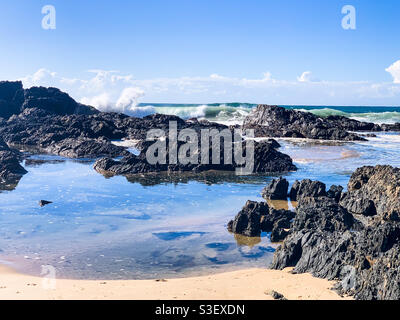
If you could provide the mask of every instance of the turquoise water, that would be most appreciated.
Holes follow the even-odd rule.
[[[247,200],[261,200],[260,191],[273,177],[260,175],[248,177],[206,174],[195,176],[184,175],[140,177],[128,180],[124,177],[106,178],[92,170],[93,161],[76,161],[50,156],[32,156],[22,164],[28,171],[14,191],[0,191],[0,259],[23,272],[39,275],[42,265],[52,265],[56,268],[58,277],[94,279],[133,279],[179,277],[253,267],[266,267],[271,260],[277,244],[270,243],[268,233],[259,238],[235,237],[226,230],[226,223],[234,217]],[[333,184],[346,185],[351,174],[356,168],[365,165],[388,164],[400,167],[400,135],[392,133],[384,133],[366,142],[354,143],[312,142],[305,140],[278,139],[282,146],[281,151],[290,155],[300,170],[284,175],[292,183],[297,179],[309,178],[323,181],[328,187]],[[38,206],[38,201],[44,199],[54,203],[42,208]],[[279,204],[291,209],[291,203]]]
[[[136,109],[137,115],[141,116],[153,113],[161,113],[177,115],[183,118],[199,117],[215,121],[229,122],[234,123],[240,123],[251,111],[256,105],[248,103],[217,103],[215,104],[140,104]],[[361,106],[283,106],[286,108],[307,111],[323,117],[331,115],[343,115],[361,121],[380,123],[391,123],[400,122],[400,107],[387,107],[383,106],[379,107],[367,106],[369,107]]]

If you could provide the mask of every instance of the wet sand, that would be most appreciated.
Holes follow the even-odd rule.
[[[167,299],[188,300],[251,300],[273,300],[269,291],[274,290],[282,294],[289,300],[338,300],[343,298],[330,289],[334,283],[326,280],[315,278],[308,274],[295,275],[290,273],[290,269],[281,271],[262,269],[250,269],[207,276],[177,279],[96,281],[90,280],[75,280],[57,279],[54,284],[51,279],[47,279],[21,274],[5,266],[0,266],[0,300],[24,300],[28,299],[39,300],[67,299],[86,300],[112,300],[116,299],[129,300]]]

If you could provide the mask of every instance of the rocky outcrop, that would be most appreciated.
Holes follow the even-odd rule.
[[[399,221],[400,213],[400,169],[389,166],[379,166],[373,167],[367,166],[357,169],[351,176],[348,186],[348,191],[342,198],[340,204],[352,213],[367,216],[372,216],[377,215],[387,220]]]
[[[147,154],[151,147],[155,141],[149,141],[141,144],[141,153],[137,156],[131,154],[120,160],[114,160],[110,158],[104,158],[97,161],[94,166],[95,170],[106,175],[130,175],[146,173],[163,172],[191,172],[195,173],[213,170],[214,171],[235,171],[243,166],[234,161],[230,164],[224,162],[224,146],[221,144],[220,155],[220,164],[213,164],[212,159],[213,149],[210,143],[208,164],[199,163],[200,157],[192,163],[188,163],[184,164],[180,162],[173,164],[170,163],[170,147],[169,140],[166,138],[166,158],[164,163],[157,162],[156,164],[150,164],[147,158]],[[271,142],[255,142],[254,149],[254,168],[253,172],[260,173],[277,173],[297,170],[290,157],[276,150]],[[184,143],[178,142],[178,150]],[[243,149],[246,150],[246,144],[243,142]],[[234,150],[233,144],[231,150]]]
[[[319,117],[311,113],[283,108],[278,106],[259,105],[246,117],[243,124],[243,128],[248,129],[254,129],[256,137],[284,137],[348,141],[365,141],[365,138],[350,131],[399,131],[400,124],[388,124],[380,125],[353,120],[343,116],[330,116],[325,118]]]
[[[21,106],[17,102],[16,104],[15,98],[18,92],[23,90],[22,82],[18,81],[16,82],[0,81],[0,118],[8,118],[14,114],[19,114]]]
[[[16,151],[11,150],[5,142],[0,138],[0,189],[6,189],[6,184],[14,184],[18,182],[24,174],[28,173],[20,164],[20,154]]]
[[[353,173],[348,185],[348,193],[341,196],[340,204],[337,201],[339,188],[335,186],[328,191],[327,195],[337,194],[329,198],[325,196],[301,197],[287,237],[275,253],[271,268],[278,269],[293,267],[295,273],[311,273],[315,276],[338,281],[336,288],[340,293],[352,295],[357,299],[384,299],[396,300],[400,299],[400,292],[399,271],[400,265],[398,257],[400,250],[400,223],[396,218],[398,197],[396,192],[398,169],[387,166],[376,166],[359,168]],[[377,213],[372,217],[366,213],[370,208],[367,201],[373,201]],[[362,200],[355,204],[347,199]],[[357,211],[352,214],[349,210]]]
[[[262,190],[262,197],[267,200],[286,200],[288,196],[288,192],[289,182],[285,179],[281,177],[280,178],[272,180],[273,181]]]
[[[313,139],[336,140],[352,141],[365,139],[353,133],[351,133],[337,125],[338,121],[332,122],[327,119],[321,118],[311,113],[287,109],[278,106],[258,105],[245,119],[243,125],[244,129],[255,129],[256,136],[282,137],[305,138]]]
[[[310,179],[306,179],[301,181],[296,180],[293,185],[290,191],[289,196],[292,201],[298,201],[302,198],[305,197],[314,197],[325,196],[326,194],[326,186],[324,183],[317,181],[311,181]]]
[[[294,215],[293,211],[281,210],[277,210],[270,208],[266,202],[255,202],[249,200],[240,212],[236,215],[235,219],[228,223],[228,230],[233,233],[253,237],[260,236],[261,232],[271,232],[271,242],[277,242],[282,241],[286,236],[290,227],[291,219],[293,219]]]
[[[269,208],[267,204],[263,202],[247,201],[246,205],[243,208],[237,215],[234,220],[230,221],[228,224],[228,230],[233,233],[240,234],[251,237],[260,236],[261,232],[261,217],[269,214]]]
[[[23,89],[22,82],[18,81],[13,82],[5,81],[0,81],[0,117],[7,119],[13,115],[19,114],[26,109],[36,108],[41,109],[52,114],[61,115],[84,114],[94,114],[99,112],[95,108],[83,105],[78,103],[67,94],[56,88],[33,87],[29,89]]]
[[[339,202],[341,198],[343,193],[343,189],[344,189],[342,186],[332,185],[328,191],[326,193],[327,197],[334,199],[337,202]]]

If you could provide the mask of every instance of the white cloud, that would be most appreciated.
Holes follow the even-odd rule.
[[[300,82],[319,82],[319,79],[315,78],[312,73],[311,71],[304,71],[300,77],[297,77],[297,80]]]
[[[40,85],[44,83],[48,83],[54,79],[57,75],[55,72],[52,72],[44,68],[41,68],[33,74],[25,77],[21,79],[23,82],[27,87],[36,86]]]
[[[399,84],[400,82],[400,60],[398,60],[385,70],[391,74],[393,78],[393,82],[397,84]]]
[[[118,111],[130,114],[148,114],[152,110],[138,109],[137,103],[144,101],[155,103],[196,103],[200,104],[218,102],[230,102],[234,101],[256,103],[307,105],[398,105],[400,100],[400,75],[398,71],[400,67],[399,60],[386,70],[394,76],[394,82],[378,83],[367,81],[356,81],[352,82],[318,81],[309,70],[305,72],[295,80],[284,80],[276,79],[268,72],[263,73],[259,78],[243,78],[223,76],[215,73],[204,77],[188,77],[137,79],[131,74],[122,74],[118,71],[92,70],[86,74],[91,76],[80,78],[72,78],[61,76],[57,73],[42,69],[32,75],[23,78],[24,86],[29,87],[33,85],[55,86],[68,93],[74,98],[80,102],[94,106],[104,111]]]

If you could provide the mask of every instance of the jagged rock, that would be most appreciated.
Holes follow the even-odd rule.
[[[285,179],[281,177],[280,178],[272,180],[272,182],[262,190],[262,197],[267,200],[286,200],[288,195],[288,192],[289,182]]]
[[[73,158],[96,158],[104,156],[111,156],[115,157],[122,156],[128,156],[129,152],[125,150],[125,148],[114,145],[109,141],[89,139],[65,139],[52,144],[42,150],[46,152],[52,154],[56,154],[64,157]]]
[[[20,180],[23,175],[28,172],[20,165],[20,154],[16,151],[11,150],[5,142],[0,138],[0,189],[3,189],[2,185],[12,183],[16,183]]]
[[[373,218],[357,219],[336,201],[337,197],[329,197],[304,197],[300,199],[289,233],[282,244],[275,253],[271,268],[278,269],[294,267],[294,273],[310,273],[317,277],[338,281],[336,288],[340,293],[352,295],[357,299],[387,299],[396,300],[400,299],[399,264],[398,255],[400,251],[400,222],[394,221],[381,214]],[[396,169],[388,166],[359,168],[353,175],[349,183],[349,193],[361,190],[365,192],[363,199],[368,199],[372,191],[372,185],[376,185],[378,192],[384,193],[381,188],[388,182],[386,197],[393,196],[393,188],[396,180],[392,180],[398,173]],[[391,204],[390,209],[396,208],[395,204]],[[358,196],[363,197],[359,192]],[[341,197],[347,198],[347,195]]]
[[[249,200],[240,212],[236,215],[235,219],[228,223],[228,230],[236,234],[240,234],[251,237],[260,236],[261,232],[271,232],[271,242],[281,242],[288,234],[288,230],[291,225],[291,221],[295,215],[292,211],[282,210],[276,210],[268,207],[267,202],[255,202]]]
[[[393,220],[398,221],[400,212],[400,169],[389,166],[380,166],[372,167],[367,167],[358,168],[352,175],[348,184],[348,192],[341,199],[340,204],[346,208],[351,212],[355,214],[360,214],[368,216],[377,215],[387,220]]]
[[[256,136],[283,137],[305,138],[314,139],[334,140],[355,141],[355,140],[362,141],[366,139],[348,131],[348,127],[354,128],[358,126],[361,131],[366,128],[365,124],[346,118],[321,118],[311,113],[286,109],[282,107],[263,105],[259,105],[246,117],[243,124],[243,128],[248,129],[254,129]],[[352,123],[351,127],[348,123],[348,119]]]
[[[301,198],[306,197],[315,197],[326,196],[326,186],[324,183],[317,181],[312,181],[308,179],[307,179],[300,181],[296,180],[293,185],[290,191],[289,196],[292,201],[299,201]]]
[[[269,212],[269,208],[267,204],[263,202],[248,201],[241,211],[237,215],[234,220],[230,221],[228,224],[228,230],[233,233],[240,234],[251,237],[259,236],[261,232],[261,216],[266,216]]]
[[[332,185],[328,191],[327,190],[326,196],[330,198],[335,199],[336,202],[339,202],[342,196],[343,189],[345,189],[342,186]]]
[[[95,170],[102,174],[111,175],[130,175],[142,173],[159,172],[201,172],[213,170],[218,171],[233,171],[243,166],[233,162],[232,164],[224,164],[224,144],[220,145],[220,164],[212,164],[212,144],[210,144],[209,157],[209,164],[195,163],[191,163],[183,164],[179,162],[175,164],[169,164],[169,140],[166,138],[166,163],[149,164],[146,154],[149,149],[154,142],[145,142],[140,145],[141,151],[139,156],[130,155],[120,160],[113,160],[109,158],[98,160],[94,166]],[[254,153],[254,172],[261,173],[269,173],[293,171],[297,169],[293,164],[290,157],[276,150],[267,142],[255,142]],[[178,142],[178,148],[185,143]],[[243,143],[244,150],[246,150],[246,144]]]
[[[8,118],[14,114],[20,113],[20,106],[15,102],[14,98],[19,90],[23,90],[22,82],[18,81],[14,82],[4,81],[0,81],[0,118]]]
[[[331,232],[338,231],[345,231],[350,229],[353,227],[354,221],[353,216],[342,207],[333,199],[326,197],[313,198],[309,197],[305,197],[300,200],[296,209],[296,214],[292,226],[293,231],[297,231],[305,229],[312,230],[318,230]]]
[[[0,116],[7,119],[13,115],[19,114],[26,109],[37,108],[53,114],[61,115],[84,114],[88,115],[98,113],[99,111],[92,107],[83,105],[78,103],[67,94],[56,88],[34,87],[23,90],[22,82],[18,81],[14,82],[2,81],[0,84]]]

